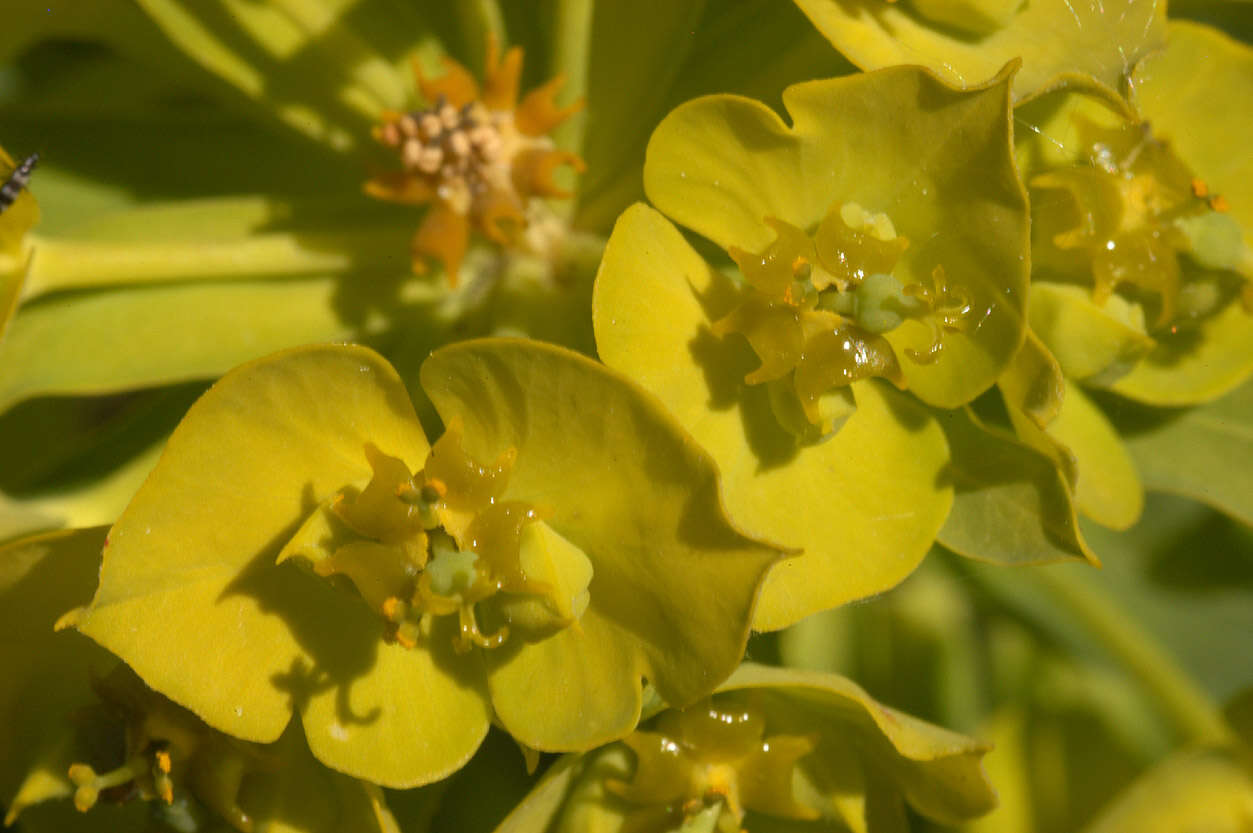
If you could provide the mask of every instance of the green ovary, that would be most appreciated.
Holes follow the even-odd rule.
[[[1166,143],[1150,136],[1147,124],[1131,124],[1118,128],[1102,128],[1085,121],[1078,126],[1088,159],[1072,166],[1042,174],[1033,179],[1036,234],[1042,273],[1087,274],[1093,282],[1092,301],[1101,306],[1120,288],[1156,307],[1152,330],[1175,332],[1181,323],[1213,315],[1233,297],[1237,273],[1249,271],[1250,257],[1235,219],[1225,214],[1225,199],[1208,193],[1208,187],[1193,175]]]
[[[964,330],[971,311],[965,296],[949,287],[943,268],[936,265],[927,284],[904,284],[892,274],[908,244],[885,214],[871,214],[855,202],[833,206],[811,235],[779,219],[767,219],[777,238],[762,254],[752,254],[734,247],[729,251],[747,281],[739,306],[710,327],[716,336],[738,333],[747,339],[762,364],[744,378],[748,384],[775,383],[788,379],[807,424],[799,433],[832,432],[836,413],[845,411],[839,398],[830,393],[863,378],[882,377],[903,389],[906,381],[895,350],[884,336],[909,319],[924,322],[932,329],[933,341],[923,350],[906,349],[906,356],[917,364],[934,362],[943,348],[943,333]],[[796,425],[775,389],[771,400],[781,423],[791,431]]]
[[[719,814],[716,828],[727,833],[739,832],[745,812],[749,810],[786,819],[813,820],[819,813],[795,800],[792,782],[795,765],[814,749],[815,739],[805,735],[768,735],[764,717],[758,709],[733,695],[724,695],[704,705],[662,713],[651,730],[635,732],[623,741],[635,755],[635,769],[630,781],[608,781],[607,789],[633,806],[626,826],[636,830],[669,830],[712,809]]]
[[[384,639],[413,649],[429,636],[433,617],[457,615],[460,629],[453,643],[457,652],[498,647],[509,637],[512,627],[535,639],[576,622],[587,606],[591,567],[586,555],[544,524],[537,509],[526,502],[502,500],[515,454],[511,449],[490,466],[480,465],[461,450],[459,431],[453,426],[432,448],[423,470],[413,476],[404,462],[367,444],[366,452],[374,477],[360,493],[344,490],[330,503],[330,512],[342,525],[331,553],[320,558],[299,547],[284,552],[279,561],[297,554],[311,558],[316,575],[348,577],[358,593],[384,621]],[[480,622],[490,620],[494,628],[485,633]]]

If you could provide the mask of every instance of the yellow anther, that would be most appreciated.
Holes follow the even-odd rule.
[[[170,753],[166,750],[160,750],[155,753],[155,759],[157,767],[162,773],[169,774],[172,770],[172,763]]]
[[[382,612],[385,618],[392,622],[400,622],[403,618],[408,606],[398,597],[393,596],[385,599],[382,605]]]
[[[441,478],[427,478],[422,487],[424,500],[429,503],[434,503],[444,498],[448,492],[448,488],[445,482]]]
[[[168,776],[156,780],[158,795],[163,802],[168,805],[173,803],[173,781]]]

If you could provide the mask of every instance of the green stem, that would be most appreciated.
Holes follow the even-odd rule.
[[[571,101],[588,96],[590,54],[595,4],[594,0],[556,0],[552,63],[549,68],[552,75],[563,75],[565,82],[562,93],[564,99]],[[580,111],[554,130],[554,141],[563,149],[581,155],[586,124],[586,111]]]
[[[372,807],[379,830],[383,833],[402,833],[402,829],[387,804],[385,796],[381,788],[374,784],[366,782],[359,782],[363,789]]]
[[[1039,583],[1060,606],[1153,694],[1163,711],[1190,740],[1200,743],[1227,743],[1234,737],[1220,711],[1205,693],[1159,644],[1153,636],[1138,626],[1116,603],[1110,595],[1097,590],[1065,565],[1055,565],[1033,571]]]

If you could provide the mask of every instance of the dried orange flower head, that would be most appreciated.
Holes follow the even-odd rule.
[[[546,211],[541,198],[571,196],[553,181],[554,170],[565,164],[581,172],[585,165],[577,155],[556,149],[547,133],[583,106],[581,100],[561,110],[554,99],[564,80],[559,75],[517,100],[523,55],[521,47],[510,48],[502,57],[494,38],[489,41],[482,88],[465,67],[445,57],[446,74],[436,79],[426,79],[416,61],[413,66],[418,86],[429,107],[407,112],[384,111],[382,123],[374,128],[375,139],[398,154],[403,169],[378,176],[366,183],[365,191],[376,198],[410,204],[432,204],[411,242],[414,272],[424,273],[428,258],[442,263],[451,285],[455,285],[472,227],[498,244],[538,248],[525,232],[540,221]]]

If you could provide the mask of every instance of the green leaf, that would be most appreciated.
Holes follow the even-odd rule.
[[[1205,503],[1253,526],[1253,382],[1246,383],[1213,402],[1184,409],[1155,409],[1124,402],[1110,402],[1109,411],[1148,488],[1187,496]]]
[[[885,213],[909,244],[892,273],[904,284],[927,284],[938,266],[971,306],[966,331],[945,333],[943,351],[933,364],[900,361],[910,390],[926,402],[943,407],[962,405],[991,385],[1016,352],[1023,339],[1028,239],[1026,197],[1014,167],[1010,137],[1009,68],[991,81],[964,91],[952,89],[917,67],[899,67],[873,73],[794,85],[782,97],[794,124],[789,128],[773,111],[756,102],[731,96],[709,96],[679,106],[657,127],[650,142],[645,168],[645,189],[654,204],[674,220],[722,245],[760,253],[776,237],[765,218],[777,218],[805,230],[814,227],[835,204],[856,203],[872,213]],[[887,335],[897,352],[930,344],[934,334],[920,321],[909,321]]]
[[[237,364],[274,350],[297,344],[343,338],[353,331],[336,304],[339,282],[332,277],[310,277],[291,280],[151,286],[53,295],[22,307],[0,345],[0,411],[30,397],[53,394],[96,394],[216,376]]]
[[[1032,564],[1064,559],[1085,559],[1097,564],[1079,529],[1071,488],[1055,460],[1037,448],[985,426],[969,411],[952,411],[940,417],[953,458],[948,475],[955,489],[953,507],[936,539],[946,547],[973,559],[1009,564]]]
[[[228,223],[217,222],[220,211],[251,210],[255,200],[238,199],[202,204],[198,201],[117,213],[112,222],[145,229],[146,235],[110,234],[106,243],[72,238],[41,238],[36,241],[38,255],[28,272],[23,295],[24,300],[56,291],[148,284],[272,279],[353,272],[397,273],[397,252],[404,252],[411,230],[390,225],[354,223],[352,227],[337,229],[298,227],[267,232],[262,222],[253,223],[258,229],[226,234],[200,226],[192,236],[187,224],[207,221],[219,227]],[[100,238],[117,226],[101,222],[93,234]]]
[[[578,624],[542,641],[487,654],[493,703],[505,727],[526,745],[542,749],[586,748],[624,735],[640,717],[642,676],[670,703],[687,704],[708,693],[713,682],[727,677],[743,654],[756,593],[777,552],[744,536],[727,521],[720,502],[714,463],[652,399],[625,379],[578,354],[536,342],[494,339],[459,343],[436,351],[422,368],[422,384],[445,422],[463,425],[465,450],[477,459],[493,459],[511,447],[518,450],[504,499],[521,499],[540,507],[549,526],[585,553],[593,565],[589,606]]]
[[[952,491],[939,481],[948,456],[943,437],[931,415],[908,397],[872,382],[854,385],[858,409],[831,439],[803,446],[779,426],[763,390],[743,383],[748,348],[732,339],[719,341],[707,329],[714,316],[705,311],[730,297],[730,282],[706,264],[667,220],[649,207],[636,205],[620,218],[608,245],[597,281],[593,316],[601,359],[652,392],[719,464],[728,514],[752,536],[802,550],[771,570],[753,622],[756,629],[779,629],[813,612],[884,591],[909,574],[925,554],[948,511]]]
[[[78,528],[109,523],[116,519],[157,461],[164,443],[157,441],[99,477],[88,481],[69,482],[18,497],[0,494],[0,541],[41,531],[65,527]]]
[[[398,10],[394,4],[380,5],[374,15],[348,13],[351,3],[290,2],[279,6],[260,6],[244,2],[231,2],[219,8],[170,0],[144,0],[139,4],[170,39],[192,59],[293,128],[340,151],[351,150],[369,131],[369,123],[385,108],[399,109],[406,103],[409,92],[405,47],[418,48],[432,56],[440,51],[437,40],[418,12]],[[388,19],[388,27],[361,31],[357,27],[372,17]]]
[[[920,63],[950,82],[962,86],[978,83],[1013,58],[1022,58],[1024,68],[1014,82],[1016,99],[1029,96],[1064,74],[1092,74],[1108,86],[1116,89],[1139,57],[1159,48],[1165,39],[1165,9],[1157,2],[1142,0],[1116,5],[1074,3],[1069,0],[1005,4],[1008,19],[986,22],[979,31],[963,31],[943,22],[928,20],[915,2],[884,4],[876,0],[796,0],[797,4],[833,45],[866,71],[898,63]],[[922,10],[937,6],[959,15],[957,2],[923,4]]]
[[[1236,833],[1246,829],[1253,814],[1253,779],[1244,760],[1238,756],[1218,750],[1198,749],[1179,753],[1170,757],[1113,800],[1093,823],[1084,829],[1085,833],[1115,833],[1132,830],[1148,833],[1166,833],[1183,830],[1204,830],[1213,833]]]
[[[665,100],[692,44],[692,32],[700,20],[705,1],[678,3],[654,0],[646,3],[616,4],[596,4],[590,37],[588,72],[589,115],[583,149],[589,171],[579,179],[579,209],[583,225],[608,226],[621,207],[639,192],[638,172],[649,128],[663,115]],[[588,216],[589,206],[609,191],[630,187],[632,192],[612,200],[612,207],[592,208],[594,217]],[[630,185],[615,185],[613,181],[632,167],[636,170]]]
[[[110,533],[97,595],[77,616],[76,627],[126,660],[149,684],[221,730],[241,738],[265,742],[278,738],[294,709],[300,709],[311,749],[328,766],[384,784],[409,786],[440,778],[464,764],[487,730],[488,706],[464,658],[452,659],[449,640],[432,637],[433,653],[382,642],[379,621],[362,602],[290,564],[275,566],[275,556],[311,510],[346,485],[364,485],[371,473],[363,447],[370,442],[417,470],[424,464],[429,449],[402,382],[386,362],[364,347],[330,346],[295,349],[248,364],[227,375],[193,406],[171,438],[159,464]]]
[[[81,528],[114,522],[154,465],[167,437],[189,406],[203,390],[203,386],[195,384],[101,398],[43,398],[28,402],[0,415],[0,457],[6,460],[0,479],[0,540],[36,531],[65,527]]]

